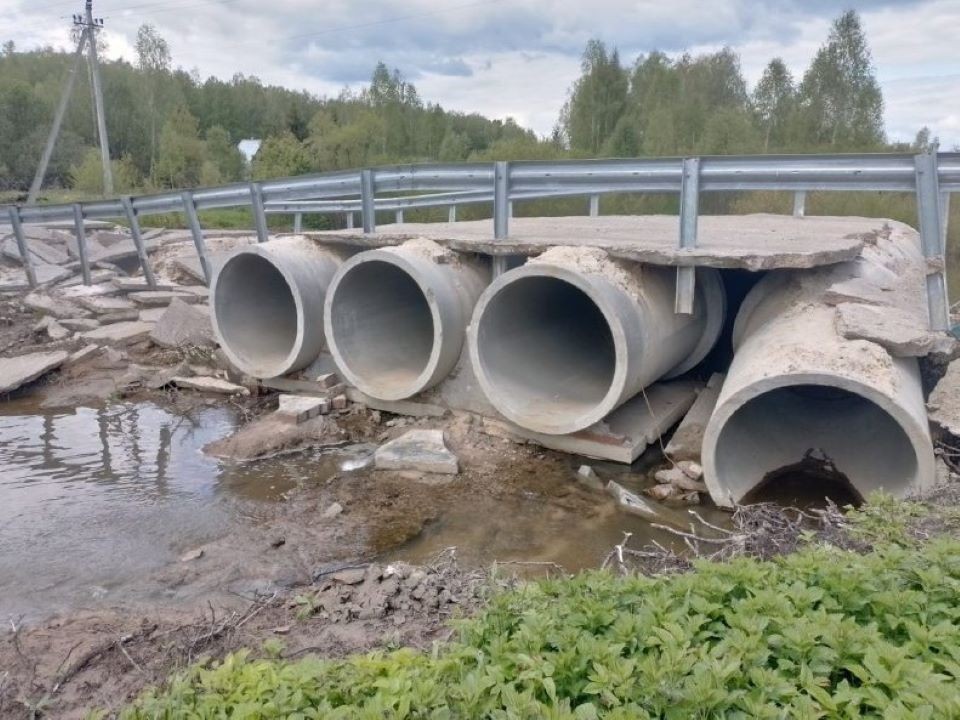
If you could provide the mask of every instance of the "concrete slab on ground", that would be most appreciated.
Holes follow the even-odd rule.
[[[181,388],[192,389],[204,392],[209,392],[217,394],[234,395],[249,395],[249,391],[246,387],[239,386],[222,379],[211,377],[173,377],[170,382]]]
[[[279,394],[277,414],[281,416],[288,421],[298,424],[304,422],[317,416],[329,412],[331,405],[330,399],[308,396],[285,394]]]
[[[960,360],[954,360],[948,366],[945,374],[935,386],[927,402],[929,417],[932,423],[942,430],[960,438]]]
[[[195,303],[199,300],[198,296],[192,293],[186,293],[158,290],[154,291],[133,292],[128,294],[127,298],[140,307],[156,307],[169,305],[174,300],[179,300],[185,303]]]
[[[755,271],[779,268],[807,268],[836,263],[855,258],[866,243],[887,225],[900,223],[883,219],[852,217],[796,217],[767,214],[732,216],[699,216],[697,248],[678,249],[679,219],[675,215],[628,216],[511,218],[508,239],[494,240],[492,222],[488,220],[447,223],[413,223],[383,226],[374,235],[366,236],[358,229],[308,234],[318,240],[370,247],[398,244],[408,239],[425,237],[456,250],[494,255],[536,255],[553,246],[574,244],[601,248],[618,258],[660,265],[697,265],[721,268],[741,268]]]
[[[693,404],[704,384],[698,381],[679,380],[659,383],[650,386],[595,425],[576,433],[565,435],[550,435],[534,432],[505,421],[484,422],[484,427],[488,434],[508,436],[532,442],[554,450],[622,463],[630,464],[638,458],[650,444],[655,442],[683,417]]]
[[[11,358],[0,358],[0,394],[8,393],[38,378],[63,364],[70,355],[65,351],[33,353]]]
[[[409,470],[428,473],[457,474],[459,470],[458,458],[446,447],[443,430],[413,429],[379,447],[374,454],[375,468],[381,469],[405,471]]]
[[[148,336],[153,328],[154,324],[137,321],[128,321],[109,324],[81,334],[84,340],[101,342],[109,344],[124,344]]]
[[[689,460],[700,460],[702,444],[705,430],[717,401],[725,376],[720,373],[714,373],[709,379],[706,386],[698,395],[695,401],[678,426],[665,448],[665,454],[676,461]]]

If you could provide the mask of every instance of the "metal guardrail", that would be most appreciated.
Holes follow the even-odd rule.
[[[927,260],[926,288],[931,327],[940,331],[949,328],[945,259],[946,219],[950,193],[960,191],[960,153],[906,154],[722,156],[683,158],[617,159],[402,165],[325,173],[251,183],[80,203],[6,208],[30,285],[37,285],[22,225],[66,221],[74,223],[84,283],[91,281],[83,228],[85,219],[124,219],[129,225],[147,283],[154,284],[139,225],[140,217],[158,213],[185,212],[207,283],[211,274],[198,212],[205,209],[251,206],[259,241],[267,241],[267,213],[293,213],[298,230],[304,213],[347,212],[348,222],[359,211],[364,232],[375,232],[377,211],[393,210],[399,222],[405,209],[448,207],[448,220],[454,221],[459,205],[492,203],[494,238],[507,238],[513,201],[574,196],[590,197],[590,215],[598,214],[600,195],[615,193],[676,193],[681,196],[678,248],[696,248],[700,193],[765,190],[794,192],[794,215],[803,215],[807,191],[880,191],[916,193],[922,249]],[[692,312],[694,296],[694,266],[678,267],[677,312]],[[377,193],[428,193],[405,197],[376,197]],[[506,258],[494,257],[494,272],[502,271]]]

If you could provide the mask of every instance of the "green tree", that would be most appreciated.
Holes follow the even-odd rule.
[[[157,152],[157,98],[163,74],[169,70],[171,57],[168,44],[151,24],[143,24],[138,29],[135,47],[137,54],[137,66],[145,78],[144,88],[146,93],[149,120],[150,148],[150,159],[149,166],[152,172],[156,162]]]
[[[590,39],[584,52],[581,65],[581,77],[576,81],[562,114],[562,121],[571,149],[584,151],[594,154],[598,153],[613,131],[624,110],[629,85],[627,74],[621,66],[616,48],[609,54],[603,42]]]
[[[207,130],[205,134],[207,159],[216,170],[221,182],[230,182],[242,180],[245,168],[245,162],[242,154],[232,141],[229,133],[222,126],[216,125]]]
[[[84,154],[81,162],[70,169],[71,187],[87,196],[103,196],[103,177],[100,152],[95,148],[89,148]],[[112,160],[111,165],[115,192],[119,194],[131,193],[141,187],[141,178],[136,166],[129,156],[124,156],[118,160]]]
[[[795,107],[796,92],[791,74],[781,58],[774,58],[766,67],[752,95],[752,103],[757,123],[764,136],[763,151],[767,152],[772,144],[776,147],[781,147],[785,141],[785,131]]]
[[[884,144],[882,93],[876,80],[870,51],[857,13],[851,9],[834,21],[828,40],[818,51],[800,86],[799,96],[805,122],[806,139],[814,144],[847,149],[872,149]]]
[[[200,139],[197,121],[187,108],[181,105],[174,110],[165,123],[160,134],[154,175],[157,183],[163,187],[178,188],[196,186],[200,184],[202,167],[206,158],[204,142]]]
[[[253,160],[252,167],[252,175],[256,180],[299,175],[310,171],[310,165],[309,156],[304,145],[290,131],[285,133],[267,138],[263,142]]]

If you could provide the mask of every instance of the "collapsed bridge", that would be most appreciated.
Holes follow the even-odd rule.
[[[123,217],[128,221],[147,283],[153,283],[139,228],[140,216],[183,209],[188,219],[203,274],[210,284],[215,330],[226,355],[245,373],[266,380],[325,362],[353,387],[354,397],[374,407],[412,400],[465,409],[502,422],[511,434],[558,449],[628,462],[675,424],[697,412],[703,429],[696,446],[714,502],[729,506],[790,469],[806,468],[843,478],[861,495],[879,487],[900,496],[931,485],[934,465],[919,364],[922,357],[952,358],[944,263],[945,209],[949,193],[960,187],[960,156],[946,154],[657,159],[413,166],[362,170],[67,206],[8,209],[30,285],[40,283],[24,243],[23,223],[73,219],[84,278],[90,282],[83,237],[84,220]],[[804,193],[823,190],[912,192],[917,197],[919,231],[883,219],[803,217]],[[786,190],[795,193],[795,216],[709,217],[697,212],[702,191]],[[251,206],[260,243],[223,258],[206,252],[199,210],[239,205]],[[607,193],[678,192],[680,217],[599,217],[599,198]],[[315,213],[348,213],[345,231],[269,239],[267,215]],[[527,200],[580,195],[590,197],[590,218],[513,218],[513,205]],[[405,209],[449,207],[449,223],[404,224]],[[455,222],[458,205],[493,204],[492,222]],[[377,229],[377,214],[393,210],[397,223]],[[356,211],[362,215],[362,229],[351,229]],[[434,194],[382,197],[408,191]]]

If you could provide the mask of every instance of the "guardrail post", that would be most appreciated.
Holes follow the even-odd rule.
[[[941,239],[942,251],[946,257],[947,237],[948,234],[951,192],[942,192],[940,198],[941,224]]]
[[[599,202],[600,198],[599,194],[594,194],[589,196],[589,217],[597,217],[599,214]]]
[[[926,260],[926,286],[930,327],[934,330],[945,331],[949,330],[949,306],[945,268],[945,263],[938,172],[938,158],[936,153],[926,152],[915,156],[915,168],[918,220],[922,250]]]
[[[205,284],[209,287],[211,283],[212,277],[211,269],[207,255],[203,231],[200,224],[195,203],[191,191],[185,191],[180,194],[197,253],[203,275],[205,280]]]
[[[346,228],[350,229],[354,229],[354,214],[351,210],[350,212],[346,213]]]
[[[692,249],[696,247],[698,218],[700,158],[693,157],[683,159],[680,200],[680,230],[679,245],[680,249]],[[678,266],[675,302],[675,312],[679,314],[692,314],[694,309],[696,267],[692,266]]]
[[[294,219],[293,232],[298,234],[302,232],[302,213],[294,213]]]
[[[404,224],[404,212],[401,208],[395,211],[395,224]]]
[[[363,230],[365,234],[369,234],[374,233],[376,228],[375,207],[375,193],[373,171],[370,169],[365,169],[361,171],[361,201]]]
[[[806,191],[795,191],[794,195],[793,212],[793,217],[804,217],[805,215]]]
[[[448,222],[453,223],[457,221],[457,205],[451,205],[448,209]]]
[[[74,203],[73,208],[75,232],[77,240],[77,249],[84,286],[92,284],[87,252],[83,212],[81,203]]]
[[[259,183],[250,183],[250,189],[251,199],[258,241],[259,243],[268,242],[269,236],[266,215],[264,210],[262,190]]]
[[[494,200],[493,205],[494,227],[494,237],[498,240],[507,238],[509,230],[509,219],[512,213],[509,198],[509,163],[505,161],[495,161],[494,166]],[[495,278],[507,270],[507,257],[503,255],[495,255],[492,259],[493,278]]]
[[[9,215],[13,232],[15,237],[21,259],[28,284],[32,288],[37,287],[37,283],[36,274],[27,247],[25,235],[21,221],[19,207],[12,205],[9,209]]]
[[[133,205],[131,196],[125,196],[120,199],[124,209],[130,228],[132,238],[137,252],[139,263],[143,272],[147,285],[152,288],[156,288],[156,280],[151,267],[144,243],[137,213]]]

